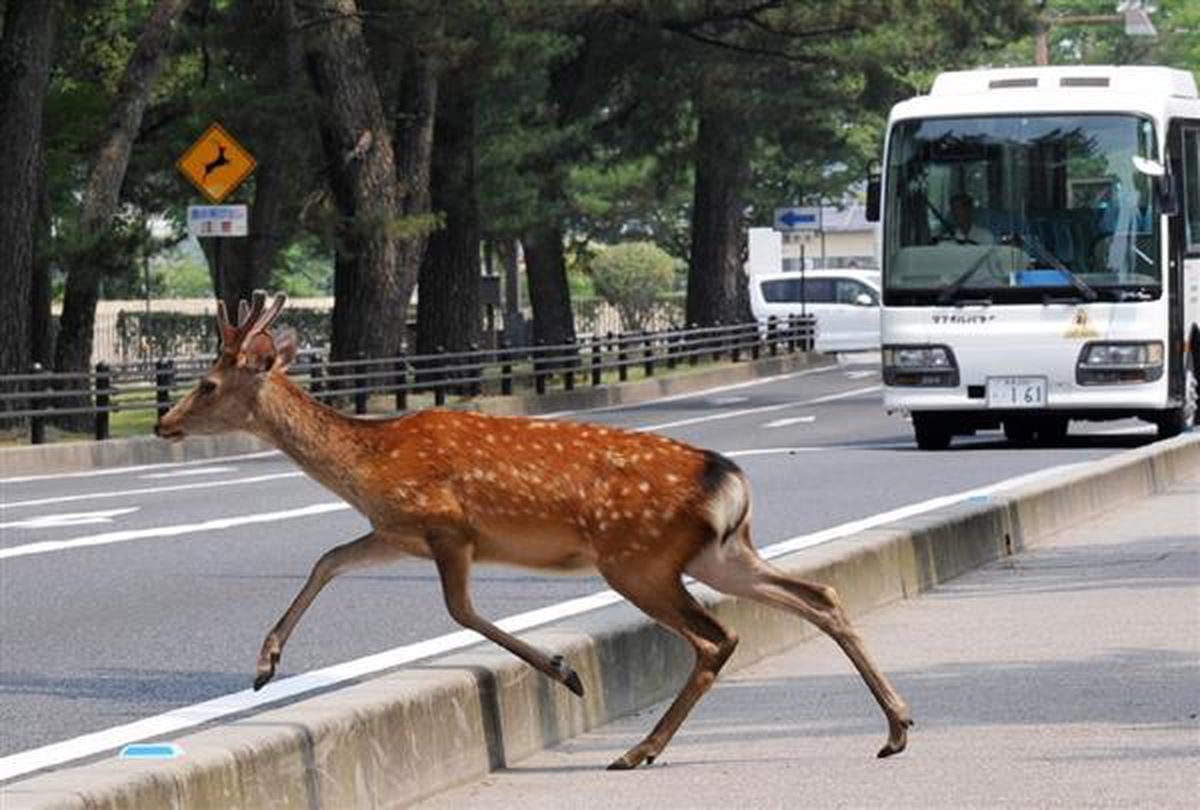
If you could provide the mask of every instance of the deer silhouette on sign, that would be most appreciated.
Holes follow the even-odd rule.
[[[211,173],[222,166],[229,164],[230,162],[225,153],[226,147],[218,143],[217,146],[218,155],[213,161],[209,162],[204,165],[204,179],[207,179]]]

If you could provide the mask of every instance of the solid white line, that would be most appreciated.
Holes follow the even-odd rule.
[[[763,385],[799,377],[838,371],[838,366],[831,365],[780,374],[737,383],[733,383],[654,399],[645,402],[616,404],[576,410],[568,410],[539,415],[535,418],[550,419],[580,414],[589,414],[634,409],[650,404],[657,405],[692,398],[703,398],[711,395],[758,385]]]
[[[806,424],[816,422],[816,416],[803,416],[777,419],[766,423],[762,427],[769,428],[775,428],[784,427],[796,424]]]
[[[653,425],[631,428],[638,432],[658,431],[665,429],[765,413],[791,408],[815,405],[866,394],[881,390],[882,386],[876,385],[811,399],[736,410],[682,419]]]
[[[23,501],[0,502],[0,510],[10,508],[36,506],[99,499],[105,499],[136,495],[153,494],[213,488],[256,483],[266,481],[305,476],[302,471],[286,472],[219,481],[215,481],[142,488],[127,490],[50,497]]]
[[[234,714],[259,708],[275,702],[339,684],[433,656],[459,650],[484,640],[473,631],[459,631],[273,682],[257,693],[245,690],[191,706],[179,708],[163,714],[0,758],[0,782],[113,749],[132,742],[166,735]],[[924,501],[816,532],[793,537],[759,549],[762,557],[770,559],[827,542],[880,525],[964,501],[984,498],[1082,465],[1068,464],[1009,479],[998,483]],[[508,632],[517,633],[620,602],[622,597],[609,589],[597,593],[509,617],[497,623]]]
[[[209,475],[221,473],[236,472],[238,468],[231,466],[218,466],[216,467],[208,467],[170,472],[147,474],[138,477],[142,479],[152,480],[204,475]]]
[[[282,455],[281,451],[269,450],[244,454],[215,457],[197,460],[178,462],[168,462],[129,466],[113,467],[66,473],[45,474],[0,478],[0,484],[24,483],[51,480],[115,475],[154,469],[162,469],[191,466],[218,462],[253,459]]]
[[[219,518],[197,523],[155,527],[143,529],[117,531],[59,541],[47,541],[22,545],[0,550],[0,560],[66,550],[111,544],[158,537],[174,537],[201,532],[221,530],[239,526],[272,522],[352,509],[347,503],[339,502],[315,504],[301,508],[233,517]]]

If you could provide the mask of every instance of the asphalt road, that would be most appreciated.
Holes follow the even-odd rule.
[[[0,757],[246,689],[252,678],[258,647],[324,551],[363,532],[367,523],[277,455],[270,454],[194,463],[0,482]],[[1100,458],[1150,441],[1153,435],[1135,421],[1088,427],[1055,448],[1011,448],[997,432],[958,443],[948,452],[916,451],[907,422],[882,413],[877,366],[845,365],[703,394],[565,416],[634,428],[649,428],[733,455],[752,480],[755,500],[755,540],[762,545],[1039,470]],[[443,607],[434,567],[414,561],[340,578],[327,588],[304,618],[284,653],[280,678],[458,630]],[[474,575],[474,598],[481,612],[496,619],[603,589],[596,578],[555,578],[519,571],[479,568]]]

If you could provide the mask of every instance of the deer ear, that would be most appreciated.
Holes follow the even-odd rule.
[[[285,369],[293,363],[297,355],[298,349],[298,340],[296,332],[290,328],[285,328],[276,333],[273,338],[275,354],[274,368]]]
[[[275,362],[277,354],[273,339],[267,334],[260,332],[252,337],[243,344],[241,354],[241,363],[247,368],[257,373],[265,372],[271,369]]]

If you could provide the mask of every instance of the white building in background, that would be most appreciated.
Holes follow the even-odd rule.
[[[805,269],[840,268],[876,269],[879,265],[876,255],[876,227],[866,221],[864,205],[855,203],[844,207],[824,206],[822,210],[823,230],[810,230],[781,233],[771,228],[750,228],[748,234],[748,250],[747,272],[751,275],[770,273],[800,271],[802,253]]]

